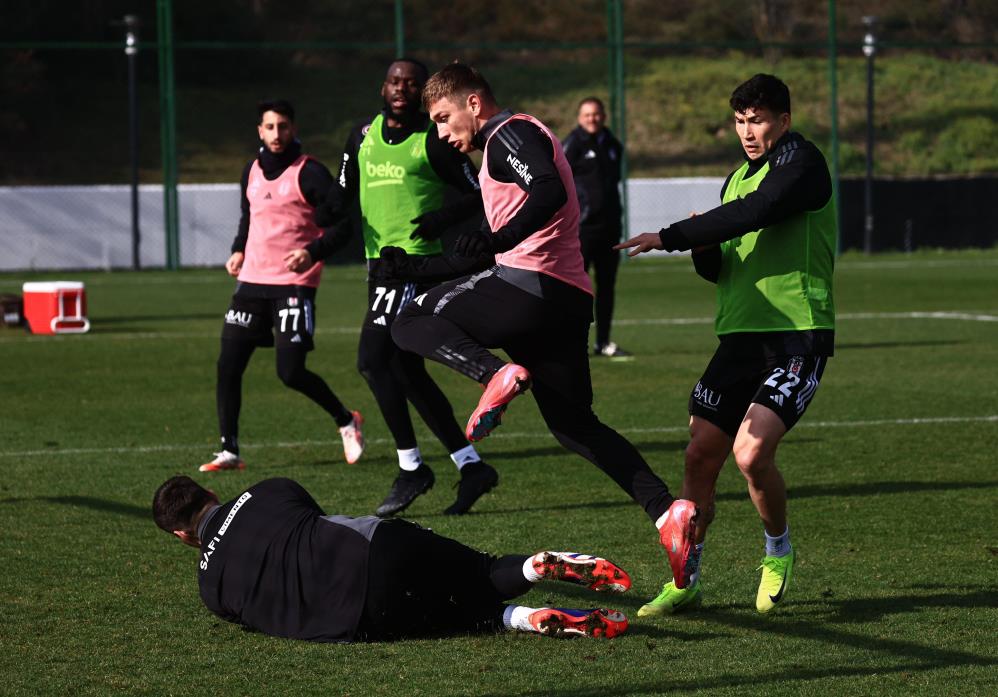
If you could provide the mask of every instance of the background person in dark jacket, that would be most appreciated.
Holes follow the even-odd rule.
[[[623,592],[632,585],[627,573],[604,558],[563,552],[539,552],[533,556],[519,555],[494,556],[479,552],[407,521],[325,514],[305,489],[291,479],[277,478],[260,482],[225,503],[187,476],[176,476],[163,483],[154,496],[153,513],[157,526],[200,550],[198,579],[201,598],[208,609],[223,619],[274,636],[324,642],[391,639],[462,632],[516,630],[559,636],[579,635],[610,638],[627,630],[626,616],[606,609],[572,610],[508,605],[504,602],[528,591],[534,583],[545,579],[567,581],[599,591]]]
[[[614,300],[614,290],[620,254],[612,247],[620,241],[622,229],[621,218],[622,210],[619,189],[623,148],[621,144],[605,126],[606,116],[603,102],[595,97],[587,97],[578,105],[578,125],[563,142],[564,152],[573,172],[580,208],[580,236],[582,253],[586,270],[593,268],[595,279],[595,303],[596,337],[593,354],[599,356],[621,357],[630,355],[610,339]]]

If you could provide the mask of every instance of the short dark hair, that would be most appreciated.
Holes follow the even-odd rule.
[[[583,99],[578,103],[577,110],[581,110],[582,106],[588,103],[593,103],[597,105],[600,110],[605,113],[606,111],[603,101],[599,98],[594,96],[590,96]]]
[[[264,100],[258,103],[257,108],[260,121],[266,112],[271,111],[286,116],[291,122],[295,122],[295,112],[294,108],[290,102],[284,99],[278,99],[274,100]]]
[[[429,71],[427,67],[423,62],[408,56],[402,56],[392,61],[392,64],[399,63],[407,63],[412,65],[417,69],[421,83],[425,84],[429,77]]]
[[[491,87],[482,75],[473,67],[456,62],[446,66],[430,77],[423,89],[423,105],[428,111],[432,104],[442,99],[449,99],[453,101],[458,101],[473,93],[478,94],[484,101],[491,102],[495,101]]]
[[[214,494],[203,488],[188,476],[174,476],[159,487],[154,496],[152,509],[154,519],[158,527],[169,533],[178,530],[194,532],[195,518],[208,504],[217,500]]]
[[[791,113],[790,90],[784,82],[774,75],[759,73],[740,85],[733,91],[729,103],[732,109],[736,112],[742,113],[749,109],[765,108],[776,114]]]

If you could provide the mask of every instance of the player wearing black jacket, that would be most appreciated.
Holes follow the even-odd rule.
[[[784,599],[792,574],[795,555],[788,531],[785,483],[774,461],[781,439],[802,417],[817,390],[834,343],[833,273],[837,228],[830,173],[820,150],[791,129],[789,88],[773,75],[758,74],[735,89],[730,100],[746,161],[726,179],[721,195],[723,205],[655,232],[640,235],[619,246],[633,249],[632,255],[653,249],[692,250],[697,273],[717,285],[718,311],[714,328],[721,343],[689,398],[691,440],[686,452],[684,491],[707,513],[697,533],[700,550],[713,514],[715,483],[728,454],[732,452],[764,525],[766,550],[756,602],[758,612],[768,612]],[[641,615],[670,612],[698,603],[700,592],[698,551],[692,585],[683,588],[667,582],[660,595],[641,609]]]
[[[314,266],[340,249],[347,240],[343,232],[327,226],[314,213],[324,205],[333,180],[326,167],[311,157],[303,158],[301,143],[296,138],[293,107],[284,100],[258,104],[260,147],[258,155],[246,165],[241,177],[241,217],[225,270],[240,279],[225,317],[217,366],[216,401],[222,449],[210,462],[201,465],[202,472],[243,468],[238,439],[242,377],[256,347],[276,346],[276,371],[283,384],[302,393],[329,413],[339,428],[348,462],[356,461],[364,450],[360,415],[345,408],[323,379],[305,367],[307,353],[313,349],[314,304],[318,281]],[[254,190],[268,189],[267,196],[251,205],[249,193],[251,173],[257,171]],[[302,229],[308,229],[315,237],[300,249]],[[248,254],[252,226],[259,239]]]
[[[578,634],[609,638],[626,630],[627,620],[621,613],[605,610],[570,611],[509,605],[505,602],[528,591],[535,582],[546,579],[568,581],[600,591],[623,592],[631,586],[628,574],[611,562],[598,557],[554,552],[498,557],[482,553],[403,520],[328,515],[298,483],[284,478],[264,480],[224,503],[187,476],[176,476],[165,482],[154,495],[153,514],[157,526],[199,550],[198,579],[201,599],[209,610],[221,618],[270,635],[320,642],[345,642],[355,640],[385,640],[441,634],[509,629],[556,635]]]
[[[465,441],[448,399],[427,372],[422,357],[399,349],[389,333],[397,315],[412,298],[428,289],[426,285],[402,281],[388,281],[379,274],[381,248],[388,245],[398,246],[418,257],[432,257],[441,254],[440,235],[453,224],[481,213],[481,197],[473,163],[441,140],[420,105],[421,89],[428,75],[424,65],[408,58],[391,63],[381,92],[386,104],[380,115],[355,127],[345,143],[339,178],[323,213],[328,220],[342,220],[358,203],[368,265],[368,311],[363,322],[358,350],[358,369],[370,387],[395,442],[400,470],[387,496],[375,512],[386,517],[402,511],[435,483],[432,469],[422,461],[408,406],[409,401],[445,448],[461,473],[457,499],[444,513],[463,514],[484,494],[498,483],[498,473]],[[461,196],[449,206],[442,206],[445,189],[456,189]]]
[[[572,130],[563,142],[565,157],[572,169],[580,206],[580,229],[581,249],[586,270],[594,269],[596,338],[592,353],[597,356],[624,357],[630,355],[610,340],[616,278],[621,254],[612,247],[619,242],[622,229],[622,212],[619,189],[623,147],[605,125],[606,114],[602,101],[595,97],[587,97],[580,102],[577,116],[578,126]]]

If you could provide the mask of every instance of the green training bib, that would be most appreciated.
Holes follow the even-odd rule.
[[[718,307],[714,330],[719,335],[743,332],[798,331],[814,329],[834,329],[834,312],[832,283],[837,231],[833,196],[823,208],[798,214],[783,222],[750,232],[721,244],[722,262],[717,289]],[[748,161],[732,175],[721,201],[727,203],[755,191],[769,171],[769,162],[751,177],[745,177],[749,166]]]
[[[426,151],[427,130],[436,127],[431,121],[426,128],[415,132],[399,144],[388,144],[382,137],[383,114],[379,114],[372,122],[359,148],[358,159],[361,215],[366,258],[379,258],[381,249],[386,246],[402,247],[408,254],[421,255],[441,254],[443,246],[439,240],[409,239],[415,227],[410,221],[423,213],[439,208],[443,203],[445,184],[440,180],[429,161]]]

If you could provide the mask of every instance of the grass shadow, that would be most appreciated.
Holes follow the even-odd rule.
[[[85,496],[71,495],[73,496],[56,496],[24,497],[0,499],[0,504],[31,502],[44,502],[88,508],[96,511],[152,520],[151,506],[140,506],[116,501]]]
[[[897,660],[890,664],[856,665],[855,661],[808,670],[797,670],[779,675],[779,681],[804,685],[818,680],[906,673],[972,666],[989,667],[998,665],[998,659],[973,653],[879,636],[865,636],[826,626],[811,620],[795,620],[785,616],[765,617],[740,607],[724,606],[697,612],[697,619],[721,627],[758,633],[761,641],[771,642],[774,635],[789,639],[815,641],[843,648],[864,650],[872,662],[886,655]],[[893,604],[899,608],[898,612],[912,612],[924,607],[972,608],[998,605],[998,592],[978,590],[964,595],[948,593],[931,596],[905,596],[893,598],[862,598],[830,603],[839,611],[871,621],[878,621],[881,616],[865,614],[873,607]],[[615,688],[614,693],[618,695],[688,693],[691,689],[702,690],[732,688],[769,687],[774,681],[774,676],[764,669],[758,675],[745,675],[730,673],[707,678],[671,679],[633,683],[626,689]],[[518,692],[521,696],[572,697],[604,697],[604,687],[582,688],[576,686],[559,690],[543,689]],[[712,635],[697,632],[678,637],[667,631],[658,632],[650,626],[640,625],[629,629],[628,634],[657,638],[677,638],[694,640]]]
[[[874,349],[907,347],[948,346],[965,344],[965,341],[953,340],[925,340],[923,341],[902,341],[880,342],[858,343],[836,343],[835,350],[841,350]]]

